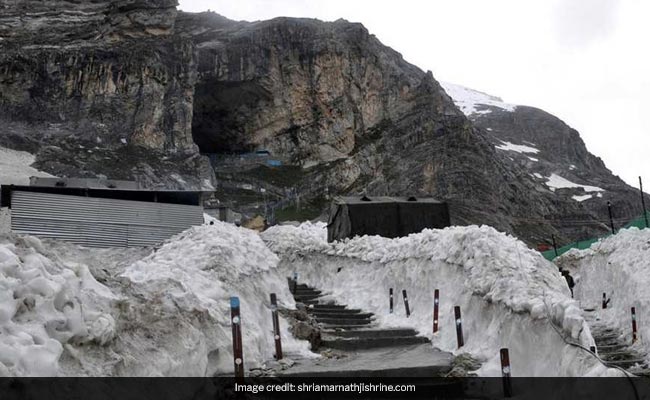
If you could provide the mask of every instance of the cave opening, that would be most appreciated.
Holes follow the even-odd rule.
[[[208,78],[198,82],[195,87],[193,109],[192,132],[193,139],[203,154],[233,154],[251,152],[256,149],[256,144],[252,142],[250,133],[251,123],[256,112],[273,99],[271,93],[255,81],[222,81],[215,78]]]

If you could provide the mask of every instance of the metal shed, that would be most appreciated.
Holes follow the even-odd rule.
[[[201,225],[203,221],[202,192],[194,191],[157,191],[134,189],[118,189],[60,186],[26,186],[2,185],[0,192],[0,204],[11,209],[11,228],[13,232],[63,240],[90,247],[112,247],[153,246],[194,225]]]
[[[369,235],[378,235],[390,238],[405,236],[411,233],[419,232],[426,228],[443,228],[451,225],[447,203],[430,198],[400,197],[363,197],[340,197],[334,200],[330,209],[330,217],[328,223],[328,242],[356,236]]]

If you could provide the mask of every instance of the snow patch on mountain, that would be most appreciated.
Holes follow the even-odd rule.
[[[490,107],[495,107],[503,110],[512,112],[516,109],[516,105],[506,103],[498,97],[489,95],[485,93],[454,84],[444,82],[440,82],[441,86],[452,99],[456,105],[464,114],[468,116],[476,114],[487,114],[491,112]]]
[[[582,188],[586,192],[601,192],[605,190],[599,187],[579,184],[570,181],[554,173],[547,177],[546,185],[549,187],[551,191],[555,191],[556,189],[569,188]]]
[[[576,195],[572,196],[572,199],[578,202],[582,202],[592,198],[594,196],[590,194],[586,194],[588,195]]]
[[[2,147],[0,147],[0,184],[28,185],[30,176],[47,177],[53,177],[52,175],[38,170],[30,166],[35,162],[35,156],[30,153],[22,151],[18,151]]]
[[[508,151],[512,151],[520,153],[530,153],[534,154],[539,153],[540,150],[536,148],[530,146],[513,144],[513,143],[506,141],[502,141],[502,145],[495,146],[495,148],[502,150]]]

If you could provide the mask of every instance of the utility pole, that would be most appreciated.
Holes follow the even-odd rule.
[[[609,216],[612,235],[615,235],[615,231],[612,214],[611,203],[609,200],[607,203]]]
[[[645,221],[645,226],[646,228],[650,227],[648,222],[648,218],[646,210],[644,196],[642,180],[641,176],[639,176],[639,180],[641,197],[642,206],[644,219]]]

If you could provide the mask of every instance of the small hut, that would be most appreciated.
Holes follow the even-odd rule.
[[[411,233],[419,232],[426,228],[443,228],[451,225],[447,203],[430,198],[400,197],[374,197],[360,196],[358,197],[340,197],[335,199],[331,205],[328,226],[328,242],[364,235],[377,235],[390,238],[405,236]]]

